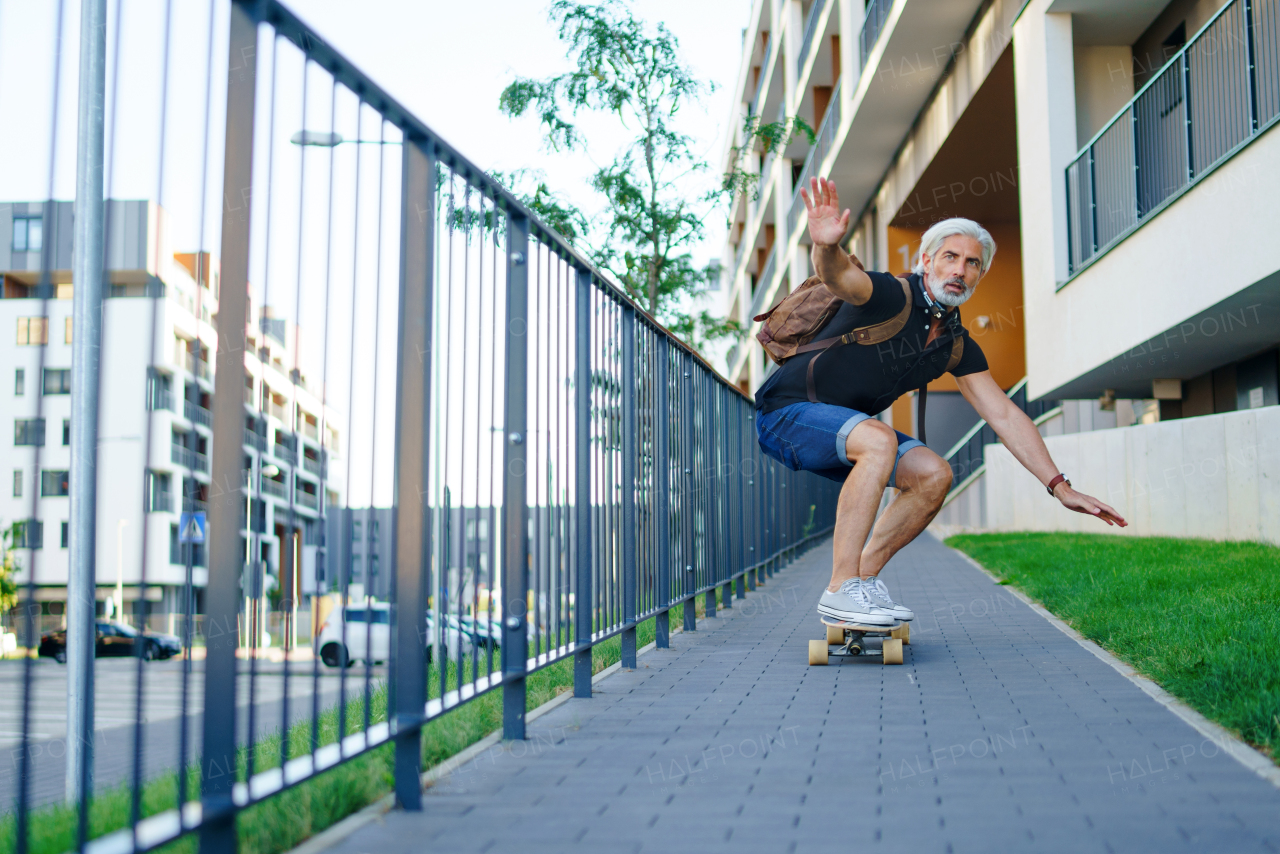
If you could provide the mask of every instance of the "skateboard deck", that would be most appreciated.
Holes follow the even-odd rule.
[[[902,622],[889,626],[874,626],[842,621],[821,615],[820,619],[826,628],[826,640],[810,640],[809,645],[809,662],[811,666],[828,664],[831,655],[849,657],[863,655],[880,655],[884,665],[903,664],[903,644],[909,644],[909,623]],[[884,637],[880,653],[869,649],[862,643],[865,636]]]

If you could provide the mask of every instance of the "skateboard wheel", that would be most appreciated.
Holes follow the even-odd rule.
[[[910,641],[910,624],[904,622],[898,627],[892,630],[890,634],[891,638],[898,639],[909,645]]]
[[[843,628],[829,625],[826,628],[827,644],[843,644],[845,639]]]
[[[829,650],[826,641],[822,640],[809,640],[809,657],[808,662],[810,666],[819,665],[827,665]]]
[[[883,641],[883,664],[888,665],[892,664],[899,665],[903,664],[903,641],[895,638],[890,638]]]

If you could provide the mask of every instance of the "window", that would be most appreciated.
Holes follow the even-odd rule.
[[[12,526],[12,542],[14,548],[22,548],[37,549],[42,547],[42,535],[43,527],[42,522],[35,520],[15,521]]]
[[[41,472],[41,496],[46,497],[62,497],[69,495],[69,472],[65,470],[46,470]]]
[[[12,244],[12,251],[16,252],[41,251],[42,247],[43,227],[43,216],[33,217],[15,217],[13,221]]]
[[[73,319],[70,315],[65,318],[65,325],[64,332],[65,344],[69,345],[73,343]],[[60,289],[65,286],[59,286]]]
[[[63,419],[62,428],[62,446],[69,446],[70,442],[70,423],[69,419]]]
[[[64,520],[61,524],[61,548],[68,548],[69,538],[69,523]]]
[[[47,395],[70,394],[70,369],[44,369],[43,393]]]
[[[146,491],[144,502],[147,512],[173,512],[173,501],[170,489],[170,475],[148,470],[146,477]]]
[[[370,622],[367,617],[368,610],[362,608],[345,608],[345,618],[347,622],[356,622],[363,623]],[[389,609],[381,608],[376,608],[371,611],[372,615],[372,622],[375,624],[389,624]]]
[[[352,521],[352,532],[351,539],[354,544],[362,541],[362,521]]]
[[[24,478],[22,470],[14,470],[13,475],[13,497],[18,498],[23,497],[23,490]]]
[[[15,446],[43,446],[45,442],[45,419],[16,419],[15,424],[15,435],[14,442]]]
[[[15,396],[25,396],[25,371],[22,367],[15,370]]]
[[[21,346],[35,346],[47,344],[48,332],[48,319],[43,317],[18,317],[17,322],[17,344]]]

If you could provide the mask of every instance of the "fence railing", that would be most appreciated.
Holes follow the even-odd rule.
[[[841,91],[843,77],[833,88],[827,111],[819,127],[814,144],[811,148],[800,173],[793,187],[793,197],[788,217],[788,234],[794,233],[801,225],[805,218],[805,205],[798,191],[803,187],[807,187],[810,177],[827,177],[818,172],[835,144],[835,138],[842,120],[842,104]]]
[[[1076,272],[1163,208],[1190,185],[1214,169],[1280,116],[1280,6],[1266,0],[1233,0],[1225,5],[1135,96],[1079,153],[1065,171],[1071,272]]]
[[[804,69],[813,49],[817,35],[817,26],[831,0],[814,0],[807,16],[802,44],[797,57],[797,75],[803,74]]]
[[[951,490],[953,492],[967,485],[971,478],[984,469],[984,446],[1000,440],[986,421],[980,419],[944,456],[950,465],[953,475]],[[1027,378],[1025,377],[1006,393],[1008,397],[1037,424],[1061,405],[1059,400],[1039,400],[1028,402],[1026,391]]]
[[[859,38],[859,78],[866,67],[868,57],[882,33],[884,25],[894,4],[895,0],[870,0],[865,7],[865,15]]]
[[[16,854],[25,854],[42,821],[66,824],[68,813],[45,811],[49,775],[67,779],[79,850],[102,854],[147,851],[196,831],[204,854],[234,853],[238,812],[385,744],[393,752],[396,799],[407,809],[421,808],[422,725],[490,691],[501,692],[505,738],[523,739],[528,674],[563,661],[572,666],[575,697],[591,696],[591,649],[616,636],[624,668],[636,665],[637,627],[651,619],[658,647],[669,647],[673,611],[694,631],[697,615],[727,607],[833,528],[838,483],[783,468],[759,452],[750,401],[651,318],[503,187],[433,133],[275,0],[211,0],[164,31],[163,49],[112,53],[123,79],[157,79],[154,109],[131,105],[130,121],[104,120],[110,176],[146,168],[164,228],[136,228],[136,239],[210,255],[220,274],[218,293],[200,288],[196,311],[142,303],[141,315],[103,311],[103,350],[160,353],[176,322],[204,337],[192,345],[215,354],[210,477],[190,480],[147,470],[177,413],[139,412],[136,473],[127,450],[111,450],[117,481],[103,486],[111,524],[97,526],[122,555],[98,579],[127,589],[133,624],[181,626],[181,667],[151,670],[141,656],[112,674],[137,710],[124,735],[135,748],[127,766],[93,780],[93,660],[76,639],[94,627],[68,620],[68,741],[80,745],[76,766],[42,766],[42,744],[34,659],[21,661],[24,718],[17,723]],[[319,346],[290,348],[291,402],[314,390],[319,435],[343,437],[332,465],[302,466],[319,481],[313,497],[296,489],[298,456],[261,436],[264,400],[245,393],[263,368],[254,355],[264,319]],[[39,647],[38,618],[56,583],[38,546],[22,553],[20,646]],[[109,823],[88,822],[94,787],[126,785],[132,805]],[[147,718],[150,696],[164,688],[188,726],[161,726]],[[290,143],[298,129],[318,129],[346,141],[322,147]],[[169,264],[153,244],[139,247],[149,273],[162,282]],[[117,393],[128,371],[103,372],[103,400]],[[194,321],[207,311],[221,319],[215,334]],[[33,138],[33,163],[50,152]]]

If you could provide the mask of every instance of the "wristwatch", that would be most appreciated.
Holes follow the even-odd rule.
[[[1066,483],[1070,487],[1071,483],[1065,474],[1060,473],[1047,484],[1047,490],[1050,495],[1054,495],[1054,488],[1060,483]]]

